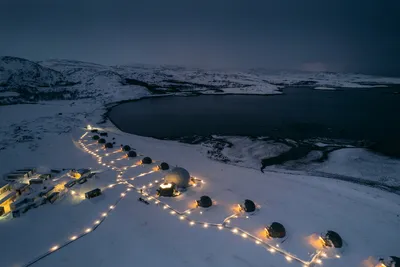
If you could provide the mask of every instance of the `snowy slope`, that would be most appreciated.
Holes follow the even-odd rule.
[[[62,81],[62,94],[71,93],[67,100],[48,101],[20,98],[37,104],[0,106],[0,175],[24,166],[37,166],[41,169],[60,168],[92,168],[100,173],[87,183],[74,189],[78,195],[97,187],[106,189],[101,197],[91,200],[77,200],[70,190],[61,200],[31,210],[18,218],[0,217],[0,233],[7,247],[2,258],[2,266],[23,266],[38,259],[34,266],[148,266],[166,264],[179,267],[194,266],[301,266],[311,260],[316,248],[315,236],[327,230],[335,230],[341,234],[346,244],[340,258],[321,258],[323,266],[358,266],[372,255],[399,255],[400,200],[396,194],[352,183],[318,177],[315,172],[337,173],[371,179],[377,176],[397,178],[397,162],[355,150],[337,150],[327,162],[312,169],[312,173],[268,169],[262,174],[254,163],[266,156],[273,156],[288,150],[287,145],[236,137],[225,137],[233,146],[224,147],[220,156],[234,159],[237,164],[255,169],[244,168],[211,160],[204,153],[204,145],[191,145],[136,136],[120,132],[108,121],[102,124],[105,107],[113,102],[167,93],[225,93],[234,92],[257,93],[276,93],[278,88],[304,82],[304,76],[288,75],[283,78],[256,73],[209,71],[170,67],[128,66],[107,67],[95,64],[60,60],[32,63],[17,59],[18,64],[0,69],[1,78],[7,77],[7,85],[0,85],[1,91],[13,92],[12,83],[22,87],[26,84],[45,91],[52,91]],[[192,175],[206,182],[174,199],[161,199],[170,206],[166,209],[149,198],[150,206],[136,200],[141,195],[129,185],[148,189],[149,194],[154,194],[156,180],[160,181],[165,174],[152,168],[162,161],[188,169]],[[108,153],[92,142],[90,133],[82,139],[85,147],[77,142],[85,131],[86,124],[98,125],[109,134],[108,140],[115,138],[116,144],[129,144],[141,155],[133,160],[121,158],[122,154],[115,149]],[[266,240],[259,230],[273,221],[281,221],[288,229],[288,240],[279,244],[283,254],[267,251],[277,243]],[[254,200],[261,208],[253,216],[235,218],[221,231],[211,223],[219,224],[233,213],[232,207],[248,198]],[[372,77],[332,76],[321,75],[309,79],[326,86],[349,85],[372,81]],[[174,211],[184,212],[202,195],[209,195],[216,203],[210,210],[195,209],[181,220]],[[136,166],[138,160],[146,154],[156,162],[148,166]],[[29,82],[34,68],[38,71],[38,81]],[[231,232],[237,228],[249,233],[244,235]],[[263,243],[255,244],[252,234]],[[397,81],[378,79],[382,83]],[[377,226],[386,231],[377,231]],[[115,168],[122,168],[122,174]],[[191,226],[190,221],[198,222]]]
[[[65,80],[61,73],[52,69],[44,67],[34,62],[24,59],[20,58],[8,57],[0,57],[0,87],[41,87],[49,87],[57,85],[63,83]]]
[[[77,202],[69,195],[53,205],[49,204],[24,214],[21,218],[0,220],[0,234],[8,240],[9,253],[3,256],[3,265],[10,266],[27,263],[56,246],[60,246],[71,238],[93,228],[103,212],[109,212],[106,218],[96,230],[40,260],[32,266],[128,266],[135,265],[148,266],[167,262],[176,266],[295,266],[303,266],[294,260],[290,264],[285,257],[277,252],[273,254],[250,238],[231,232],[236,228],[242,229],[272,246],[278,244],[267,240],[260,232],[265,225],[274,221],[281,221],[288,229],[288,239],[283,243],[279,243],[282,250],[304,261],[309,261],[315,249],[314,236],[329,229],[338,231],[347,243],[340,259],[322,259],[324,266],[357,266],[370,256],[398,254],[399,239],[396,234],[400,221],[400,202],[398,196],[378,190],[338,181],[321,179],[309,176],[267,172],[263,174],[257,171],[211,161],[201,154],[200,147],[124,134],[109,124],[105,129],[110,134],[109,139],[115,137],[117,143],[130,144],[141,154],[150,156],[157,162],[164,161],[187,168],[193,176],[204,180],[205,184],[191,189],[176,199],[162,199],[172,208],[182,212],[191,207],[193,202],[203,194],[211,196],[216,204],[208,210],[194,210],[183,220],[151,199],[149,206],[137,201],[139,195],[135,190],[127,191],[126,186],[122,184],[106,190],[102,198]],[[72,142],[85,132],[77,127],[70,135],[50,135],[39,141],[37,151],[24,150],[25,144],[16,144],[15,148],[0,152],[0,160],[11,168],[26,164],[53,167],[90,167],[104,171],[84,191],[94,187],[101,187],[115,182],[118,172],[97,163],[97,159]],[[248,217],[234,218],[223,231],[211,226],[205,228],[203,224],[189,225],[190,220],[212,223],[221,223],[223,219],[233,213],[232,206],[241,202],[248,197],[261,206],[259,212]],[[158,172],[149,174],[154,165],[135,167],[121,178],[136,186],[141,187],[162,178],[163,174]],[[93,145],[89,133],[84,143],[93,152],[102,156],[102,161],[112,166],[111,161],[118,159],[118,153],[107,156],[105,151],[95,152],[99,145]],[[119,167],[135,165],[136,160],[121,159]],[[58,153],[53,144],[63,148],[62,153]],[[386,231],[376,231],[377,224]],[[130,177],[145,174],[131,181]],[[117,202],[123,192],[127,195]],[[149,194],[155,193],[150,187]],[[110,204],[115,208],[110,211]]]

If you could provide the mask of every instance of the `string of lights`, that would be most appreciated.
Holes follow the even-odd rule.
[[[309,261],[303,260],[279,247],[279,245],[273,245],[265,241],[238,227],[229,226],[230,220],[237,217],[236,213],[225,218],[222,223],[211,223],[202,221],[198,221],[190,219],[190,214],[195,208],[189,209],[182,212],[175,209],[155,196],[150,196],[145,190],[156,186],[163,178],[138,186],[131,184],[128,180],[134,181],[138,178],[155,172],[155,169],[148,172],[141,173],[137,176],[126,179],[123,178],[124,172],[130,168],[135,168],[141,164],[135,164],[122,167],[116,167],[115,163],[124,159],[124,156],[107,162],[103,162],[103,158],[108,157],[112,154],[123,152],[122,149],[107,153],[102,156],[98,153],[106,150],[102,149],[89,150],[88,146],[94,146],[96,143],[83,144],[90,142],[84,137],[90,137],[88,130],[80,138],[78,142],[82,147],[84,151],[92,155],[98,159],[98,164],[118,172],[115,184],[111,184],[107,187],[111,188],[118,184],[126,184],[126,190],[122,193],[115,203],[108,208],[108,210],[101,214],[100,218],[94,222],[92,226],[86,228],[79,234],[72,236],[62,244],[54,245],[45,253],[24,265],[26,267],[33,265],[44,258],[87,235],[98,228],[126,195],[133,190],[144,197],[148,201],[154,201],[154,204],[169,212],[170,215],[175,216],[181,221],[187,222],[191,226],[200,225],[203,229],[214,228],[221,230],[228,230],[235,235],[240,236],[244,239],[252,240],[257,245],[263,246],[268,251],[272,254],[276,253],[282,255],[289,262],[293,261],[300,263],[304,266],[311,267],[317,264],[322,265],[322,257],[327,256],[324,252],[317,250]],[[195,178],[195,181],[205,183],[202,179]],[[91,130],[90,125],[86,129]],[[195,182],[193,186],[197,184]],[[336,257],[339,258],[338,254]]]

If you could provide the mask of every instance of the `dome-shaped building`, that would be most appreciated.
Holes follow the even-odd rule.
[[[144,157],[141,161],[142,164],[151,164],[152,163],[152,159],[149,157]]]
[[[239,205],[240,210],[242,210],[246,212],[254,212],[256,210],[256,206],[254,202],[252,200],[246,199],[243,204]]]
[[[130,151],[125,155],[129,158],[132,158],[137,156],[137,153],[135,151],[132,150]]]
[[[190,180],[190,176],[189,172],[185,169],[180,167],[176,167],[172,169],[171,172],[167,174],[164,178],[165,178],[165,182],[167,182],[175,184],[177,187],[182,188],[187,188],[189,185]]]
[[[196,201],[198,206],[201,207],[206,208],[211,207],[213,203],[212,202],[211,198],[208,196],[201,196],[199,200]]]
[[[163,162],[159,165],[159,169],[164,170],[168,170],[169,169],[169,165],[165,162]]]
[[[282,238],[286,236],[286,232],[285,228],[282,224],[277,222],[273,222],[273,223],[265,228],[267,236],[267,237],[276,238]]]
[[[126,145],[122,147],[122,151],[123,151],[127,152],[131,150],[131,147],[128,145]]]
[[[105,148],[109,148],[109,149],[113,148],[113,143],[106,143],[105,146]]]
[[[326,232],[326,233],[322,238],[323,242],[325,246],[330,247],[341,248],[343,244],[343,241],[340,235],[337,233],[333,231],[330,230]]]

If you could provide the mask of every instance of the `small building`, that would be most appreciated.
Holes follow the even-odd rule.
[[[109,143],[106,143],[104,147],[109,149],[113,148],[113,143],[107,142]]]
[[[159,165],[159,169],[162,170],[168,170],[169,169],[169,165],[165,162],[163,162]]]
[[[21,171],[22,172],[28,172],[28,175],[31,176],[35,174],[36,174],[36,168],[30,167],[26,168],[15,170],[19,172]]]
[[[241,211],[250,212],[254,212],[256,210],[256,206],[254,202],[252,200],[246,199],[243,204],[239,204],[239,208]]]
[[[29,191],[29,184],[21,183],[14,183],[12,187],[15,191],[17,195],[18,196],[22,195],[25,192]]]
[[[10,205],[17,199],[17,195],[16,192],[8,191],[8,194],[7,192],[2,194],[0,201],[0,208],[2,213],[0,216],[8,213],[12,210],[11,209]]]
[[[16,210],[27,204],[33,203],[34,200],[31,198],[26,197],[22,197],[20,198],[14,202],[10,204],[10,209],[13,210],[11,211]]]
[[[29,180],[29,185],[36,184],[43,184],[43,181],[45,180],[38,178],[34,178]]]
[[[52,204],[57,200],[59,196],[59,192],[54,192],[50,194],[47,198],[48,201]]]
[[[175,184],[166,182],[162,184],[161,184],[159,188],[158,190],[157,188],[157,195],[159,196],[168,197],[172,197],[177,195],[179,193],[176,191],[176,187]]]
[[[189,186],[190,180],[190,176],[189,172],[185,169],[180,167],[176,167],[172,169],[171,172],[167,173],[164,178],[165,182],[173,183],[179,188],[186,188]]]
[[[102,193],[100,189],[99,188],[95,188],[97,189],[94,189],[85,193],[85,198],[88,199],[96,197],[101,195]]]
[[[40,174],[39,177],[40,179],[47,180],[52,178],[52,174],[51,173],[48,173],[44,174]]]
[[[142,164],[151,164],[152,163],[152,159],[149,157],[144,157],[141,161]]]
[[[196,201],[197,205],[197,206],[205,208],[207,208],[211,207],[213,203],[212,202],[211,198],[208,196],[201,196],[199,200]]]
[[[343,241],[341,237],[338,233],[334,231],[328,230],[324,235],[320,236],[320,240],[322,241],[324,246],[328,247],[341,248],[343,244]]]
[[[82,177],[84,177],[91,178],[93,175],[90,169],[80,169],[76,170],[74,169],[70,171],[70,175],[75,178],[78,179]]]
[[[70,188],[75,185],[77,180],[72,180],[68,182],[63,186],[66,188]]]
[[[14,181],[20,179],[24,179],[28,178],[28,174],[26,173],[9,173],[4,176],[4,179],[8,181]]]
[[[77,183],[82,184],[87,182],[87,178],[86,177],[82,177],[78,179],[77,182]]]
[[[378,259],[378,263],[379,262],[375,267],[400,267],[400,257],[392,256],[390,256],[385,259],[382,258]]]
[[[132,158],[137,156],[137,153],[134,151],[132,150],[128,152],[126,156],[129,158]]]
[[[282,238],[286,236],[286,232],[285,228],[282,224],[277,222],[273,222],[272,224],[266,227],[265,228],[267,238]]]
[[[1,195],[8,191],[11,191],[11,186],[9,182],[4,181],[0,180],[0,195]]]
[[[122,147],[122,151],[123,151],[127,152],[131,150],[131,147],[129,145],[125,145]]]

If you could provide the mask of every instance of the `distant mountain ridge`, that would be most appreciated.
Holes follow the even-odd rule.
[[[319,88],[360,88],[385,86],[395,84],[400,84],[400,78],[391,78],[379,77],[357,74],[345,74],[328,72],[314,73],[297,72],[293,73],[284,72],[276,74],[266,73],[259,69],[250,70],[245,72],[206,70],[173,66],[150,66],[146,65],[106,66],[94,63],[71,60],[50,60],[36,62],[16,57],[5,56],[0,58],[0,91],[3,95],[0,99],[0,104],[27,103],[41,100],[94,98],[101,101],[108,102],[139,98],[144,96],[170,94],[280,94],[284,88],[289,86]]]

